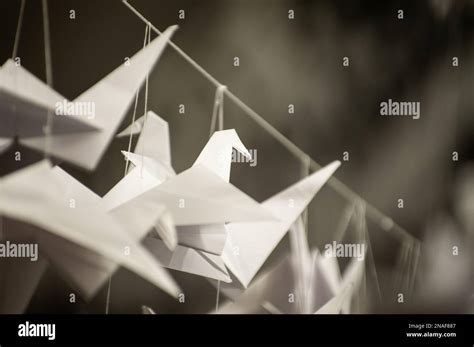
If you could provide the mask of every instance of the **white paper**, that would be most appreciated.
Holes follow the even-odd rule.
[[[168,123],[152,111],[148,111],[146,116],[142,116],[118,135],[119,137],[128,136],[139,133],[140,135],[134,150],[135,154],[143,155],[157,161],[171,166],[171,154]]]
[[[193,165],[193,166],[200,165],[204,166],[219,176],[225,181],[229,182],[233,147],[249,159],[251,158],[250,154],[242,142],[234,129],[229,129],[215,132],[213,134]]]
[[[235,287],[233,292],[228,291],[229,286],[221,283],[221,289],[227,295],[231,294],[231,301],[225,304],[220,307],[218,313],[233,314],[243,314],[262,313],[262,304],[269,303],[279,311],[285,313],[297,313],[297,304],[289,302],[289,296],[291,293],[295,294],[295,285],[293,269],[290,259],[287,256],[283,261],[259,277],[251,286],[244,290],[237,291]],[[234,286],[233,282],[230,286]]]
[[[171,295],[178,296],[179,289],[173,280],[166,272],[140,244],[128,235],[126,231],[119,225],[117,220],[102,211],[96,205],[85,207],[78,207],[72,208],[64,201],[63,192],[63,181],[57,179],[47,162],[41,162],[4,177],[0,182],[0,213],[23,224],[35,226],[34,232],[39,244],[39,248],[44,252],[52,245],[57,248],[59,243],[64,243],[61,247],[65,247],[74,245],[102,255],[114,263],[122,265],[141,276]]]
[[[217,255],[221,255],[225,245],[227,234],[224,224],[212,224],[208,225],[199,225],[183,226],[177,227],[178,243],[181,245],[193,248]]]
[[[88,132],[92,132],[100,130],[99,126],[94,124],[86,117],[78,115],[56,115],[56,104],[67,100],[42,81],[33,75],[20,65],[18,66],[9,58],[1,68],[0,79],[0,108],[2,115],[0,119],[0,136],[7,136],[12,137],[16,135],[21,138],[44,135],[44,128],[47,122],[48,113],[52,115],[53,119],[51,132],[54,134],[67,134]]]
[[[320,268],[322,256],[316,251],[310,252],[310,266],[302,279],[300,271],[294,265],[294,255],[288,256],[277,265],[256,278],[248,288],[239,287],[237,283],[225,284],[221,284],[221,292],[232,300],[219,308],[219,313],[231,313],[235,314],[250,313],[262,313],[262,309],[269,310],[269,313],[298,313],[302,314],[309,313],[314,313],[316,309],[327,303],[334,295],[330,290],[327,276]],[[290,300],[290,295],[293,295],[293,301]]]
[[[80,134],[56,135],[50,136],[51,154],[59,158],[70,162],[89,170],[95,169],[117,129],[127,112],[129,107],[134,99],[137,90],[150,72],[162,53],[168,41],[177,27],[173,25],[130,59],[129,65],[123,64],[75,99],[74,102],[94,102],[96,117],[90,121],[101,129],[101,131]],[[45,136],[39,136],[34,138],[23,139],[19,141],[24,145],[42,151],[44,147]]]
[[[7,151],[12,144],[13,143],[13,139],[4,137],[0,137],[0,156],[3,152]]]
[[[223,255],[224,261],[227,267],[238,279],[246,287],[294,222],[339,166],[340,162],[336,161],[328,165],[264,202],[260,205],[280,219],[282,221],[246,223],[231,223],[226,225],[228,236]],[[239,249],[239,255],[235,256],[234,249]]]
[[[178,245],[174,251],[170,251],[161,240],[154,238],[147,237],[144,241],[144,244],[159,261],[163,266],[171,269],[189,273],[225,282],[229,282],[231,281],[224,264],[220,257],[209,253]]]
[[[149,190],[134,199],[147,199],[150,204],[165,205],[172,215],[176,226],[221,223],[235,221],[270,220],[276,219],[272,214],[255,201],[231,184],[226,182],[204,167],[200,166],[195,166]]]

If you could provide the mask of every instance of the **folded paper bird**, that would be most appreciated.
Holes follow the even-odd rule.
[[[137,91],[158,60],[177,27],[173,25],[131,58],[127,63],[120,66],[75,99],[70,102],[21,66],[17,66],[12,60],[8,60],[0,69],[0,151],[6,150],[15,136],[18,136],[20,144],[39,151],[47,150],[50,155],[88,170],[95,169],[129,108]],[[51,120],[51,128],[47,129],[49,116]],[[49,135],[45,134],[45,130],[49,131]]]

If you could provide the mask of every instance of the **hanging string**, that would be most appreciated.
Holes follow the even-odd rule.
[[[408,251],[408,243],[404,243],[401,247],[400,251],[399,252],[397,263],[397,267],[398,271],[396,272],[395,281],[395,288],[397,288],[398,292],[400,292],[404,291],[403,284],[403,280],[406,267]]]
[[[210,132],[209,137],[211,137],[215,130],[217,121],[218,130],[224,130],[224,92],[227,87],[223,85],[217,87],[214,100],[214,104],[213,109],[211,121]],[[216,313],[218,313],[220,294],[220,280],[217,280],[216,303]]]
[[[129,139],[127,152],[131,152],[131,147],[133,135],[133,126],[135,125],[137,108],[140,89],[138,89],[135,95],[134,108],[130,129],[131,129]],[[106,302],[105,314],[109,314],[110,298],[111,292],[111,288],[112,276],[109,276],[108,281],[107,291]],[[148,40],[149,43],[149,35],[150,31],[149,29],[149,25],[146,25],[145,30],[145,35],[143,44],[143,48],[145,48]],[[126,156],[126,162],[125,166],[124,177],[125,177],[128,171],[129,165],[129,160]],[[147,106],[147,91],[146,89],[145,102],[145,111]],[[148,83],[148,75],[147,77],[146,84]]]
[[[131,153],[131,148],[133,136],[133,126],[135,125],[137,108],[138,104],[138,100],[140,92],[140,89],[138,89],[135,95],[134,108],[132,119],[130,127],[131,131],[129,138],[128,147],[127,152]],[[143,43],[143,48],[145,48],[147,42],[149,29],[149,25],[145,25],[145,35]],[[127,174],[129,166],[129,160],[127,156],[126,158],[126,162],[124,176]]]
[[[132,118],[131,129],[131,133],[130,133],[128,145],[127,152],[131,153],[131,147],[133,136],[133,126],[135,125],[135,121],[137,108],[139,93],[139,89],[138,89],[135,95],[134,109]],[[125,159],[126,161],[124,173],[124,176],[126,176],[129,166],[129,160],[128,155]]]
[[[293,275],[295,295],[296,297],[297,312],[302,313],[310,313],[312,299],[317,296],[317,288],[312,289],[314,271],[318,257],[311,253],[307,238],[307,234],[304,228],[304,222],[303,217],[301,214],[291,226],[289,231],[290,251],[290,259],[294,273]],[[311,264],[307,265],[309,260],[311,260]],[[308,281],[308,274],[310,274],[310,278]]]
[[[318,293],[309,293],[310,289],[305,280],[307,274],[306,261],[305,257],[309,257],[309,254],[300,254],[302,245],[296,246],[296,243],[300,243],[296,234],[298,230],[295,228],[301,227],[304,231],[304,237],[306,237],[308,243],[308,208],[306,207],[297,220],[294,226],[290,231],[290,244],[293,244],[292,250],[295,257],[295,261],[299,261],[300,265],[296,267],[297,272],[296,275],[296,290],[300,295],[297,296],[297,304],[300,313],[310,313],[308,310],[311,306],[310,300],[313,294],[315,297]],[[308,176],[310,172],[310,159],[308,155],[305,160],[301,162],[300,171],[300,178],[302,179]]]
[[[217,315],[219,307],[220,290],[220,280],[218,280],[217,283],[217,287],[216,304],[215,312]]]
[[[146,76],[145,85],[145,92],[144,113],[144,121],[142,131],[144,133],[147,122],[148,112],[148,93],[149,79],[149,75],[147,72]],[[142,141],[142,155],[141,160],[142,164],[140,170],[140,177],[143,177],[144,158],[145,148],[145,144],[146,140]],[[147,44],[150,44],[151,40],[151,23],[147,23],[148,32],[147,39]],[[143,138],[146,139],[146,137]]]
[[[362,289],[358,298],[359,312],[357,313],[369,313],[369,302],[370,302],[368,294],[369,294],[368,290],[367,279],[367,273],[366,269],[363,273]]]
[[[17,56],[18,49],[20,38],[24,12],[26,0],[22,0],[21,2],[19,16],[17,26],[14,43],[12,55],[12,59],[15,59]]]
[[[411,243],[409,246],[408,259],[406,275],[406,289],[409,298],[413,298],[413,294],[416,276],[417,266],[418,268],[419,250],[420,252],[419,244]]]
[[[42,0],[43,19],[44,33],[44,42],[45,50],[44,48],[45,56],[46,80],[48,86],[53,87],[53,81],[52,62],[51,53],[50,30],[50,26],[48,8],[48,0]]]
[[[294,278],[295,282],[296,299],[298,313],[308,313],[311,306],[311,301],[312,297],[317,295],[317,292],[310,293],[311,288],[309,288],[306,278],[308,270],[307,267],[307,261],[310,256],[307,252],[309,250],[302,243],[301,237],[306,238],[306,242],[308,242],[308,208],[305,208],[299,217],[294,223],[289,230],[290,242],[290,248],[292,256],[292,261],[295,265],[295,274]],[[306,161],[302,162],[300,169],[300,178],[304,178],[308,176],[310,171],[309,162],[309,156]],[[309,283],[312,283],[313,272],[311,272],[311,278]],[[303,235],[298,231],[303,229]],[[313,258],[311,259],[314,261],[317,259]]]
[[[25,0],[22,0],[21,2],[19,15],[18,20],[17,27],[15,35],[14,44],[12,54],[12,59],[14,60],[17,56],[18,47],[19,43],[22,25],[24,12],[25,4]],[[0,239],[4,238],[3,237],[3,217],[4,216],[0,215]]]
[[[366,257],[370,257],[369,261],[365,262],[365,272],[367,273],[368,262],[370,265],[370,269],[375,281],[375,286],[379,301],[382,302],[382,296],[379,283],[377,272],[375,265],[375,261],[372,248],[367,226],[366,219],[366,207],[364,201],[360,200],[357,207],[358,223],[358,239],[366,244]]]
[[[42,0],[43,23],[44,43],[45,66],[46,74],[46,82],[49,87],[53,88],[53,83],[52,62],[51,53],[50,32],[50,28],[48,8],[48,4],[47,0]],[[53,114],[51,110],[48,110],[47,115],[47,119],[45,127],[43,128],[45,135],[45,142],[44,155],[46,159],[48,159],[51,145],[51,137],[53,122]]]
[[[26,2],[27,1],[23,0],[21,2],[18,20],[17,27],[15,35],[14,43],[12,53],[12,60],[14,60],[17,58],[19,43],[20,39],[25,7]],[[15,116],[14,120],[14,124],[15,134],[17,131],[17,119]],[[16,107],[14,104],[13,108],[14,106],[15,113],[16,111]],[[15,77],[15,84],[17,79]],[[0,224],[2,221],[2,219],[0,219]]]
[[[336,232],[334,234],[334,240],[338,243],[342,242],[346,233],[348,229],[356,208],[356,203],[351,203],[351,205],[346,207],[342,217],[339,222],[336,228]]]
[[[383,230],[392,232],[400,237],[404,240],[414,240],[419,243],[419,240],[405,230],[391,219],[361,197],[338,179],[332,176],[327,184],[342,196],[351,201],[363,200],[366,205],[366,213],[367,217],[377,222]],[[230,91],[227,88],[224,92],[227,97],[231,100],[259,125],[262,127],[301,161],[303,162],[308,155],[282,134],[261,116]],[[223,85],[172,41],[168,39],[168,45],[174,49],[179,54],[207,79],[217,87]],[[121,1],[139,18],[146,23],[150,23],[147,18],[143,15],[125,0]],[[310,158],[310,166],[312,170],[319,170],[322,166]],[[149,25],[157,34],[161,35],[161,31],[151,24]]]
[[[409,297],[410,295],[410,289],[411,277],[413,269],[412,264],[413,266],[413,244],[409,243],[407,243],[407,254],[406,271],[404,271],[404,286]]]
[[[106,303],[105,314],[109,314],[110,298],[111,291],[111,287],[112,275],[110,275],[108,279],[107,294],[106,299]]]
[[[419,262],[420,255],[421,249],[421,244],[419,243],[414,242],[413,245],[413,257],[411,279],[409,286],[409,290],[410,296],[413,296],[414,289]]]
[[[398,288],[399,292],[405,292],[409,298],[412,298],[414,289],[420,254],[420,244],[414,242],[404,244],[400,252],[398,260],[397,265],[398,270],[396,278],[396,288]]]
[[[300,177],[303,178],[309,176],[310,172],[310,156],[306,155],[304,160],[302,160],[300,168]],[[302,212],[302,218],[303,226],[305,230],[306,234],[308,234],[308,208],[304,208],[306,209]]]
[[[213,109],[211,121],[210,132],[209,136],[210,138],[216,129],[216,122],[217,124],[217,130],[224,130],[224,116],[223,112],[224,108],[224,92],[227,87],[223,85],[217,87],[215,94]]]

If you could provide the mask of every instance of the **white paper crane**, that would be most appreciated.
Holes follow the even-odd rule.
[[[276,219],[265,211],[254,201],[228,183],[233,147],[248,157],[249,153],[234,130],[219,131],[212,136],[191,168],[176,176],[171,166],[171,158],[169,154],[169,132],[167,123],[150,110],[146,116],[140,118],[118,135],[125,136],[141,133],[133,154],[125,151],[125,155],[132,163],[134,168],[105,195],[104,202],[112,212],[121,208],[122,204],[130,204],[136,199],[148,200],[149,207],[154,204],[167,206],[176,225],[178,246],[174,248],[157,238],[147,237],[144,242],[165,267],[223,281],[230,282],[230,278],[222,260],[219,256],[222,252],[227,236],[223,223],[236,219],[249,220]]]
[[[56,106],[68,101],[21,67],[16,67],[12,61],[8,61],[1,69],[0,78],[0,103],[3,112],[0,118],[1,129],[5,129],[0,135],[0,149],[5,149],[8,145],[12,136],[18,135],[20,144],[41,151],[45,151],[47,138],[43,132],[48,113],[53,113],[53,125],[48,140],[49,146],[48,150],[51,155],[89,170],[95,169],[124,117],[137,91],[158,60],[177,27],[173,26],[169,28],[161,35],[119,67],[72,101],[72,105],[94,105],[94,115],[80,118],[77,114],[71,115],[56,115]]]
[[[88,283],[88,267],[104,264],[99,269],[109,276],[110,263],[115,267],[124,266],[171,295],[178,296],[179,289],[173,280],[145,248],[132,238],[126,230],[120,225],[118,220],[92,202],[95,198],[88,197],[81,188],[81,194],[74,195],[78,200],[79,205],[73,204],[63,188],[64,180],[53,171],[47,162],[40,162],[2,178],[0,182],[0,213],[5,220],[3,234],[5,239],[14,241],[27,238],[38,244],[41,255],[46,257],[75,287],[79,287],[86,297],[92,296],[102,283]],[[76,261],[84,261],[84,266],[74,267]],[[81,200],[88,203],[81,204]]]
[[[245,288],[250,282],[274,249],[314,197],[341,164],[335,161],[265,201],[261,205],[280,219],[280,221],[266,221],[247,223],[230,223],[226,225],[228,235],[226,245],[222,257],[227,267]]]

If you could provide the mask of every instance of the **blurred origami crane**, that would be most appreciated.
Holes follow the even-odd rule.
[[[127,63],[120,66],[71,102],[62,96],[22,67],[15,64],[12,60],[8,60],[0,69],[0,151],[6,150],[12,142],[14,137],[18,135],[20,144],[43,152],[48,141],[48,151],[50,155],[72,163],[88,170],[95,169],[124,117],[137,91],[158,60],[177,27],[173,26],[132,57]],[[58,106],[65,104],[93,104],[94,115],[66,114],[57,114]],[[52,125],[49,136],[43,133],[47,124],[48,114],[52,116]]]

